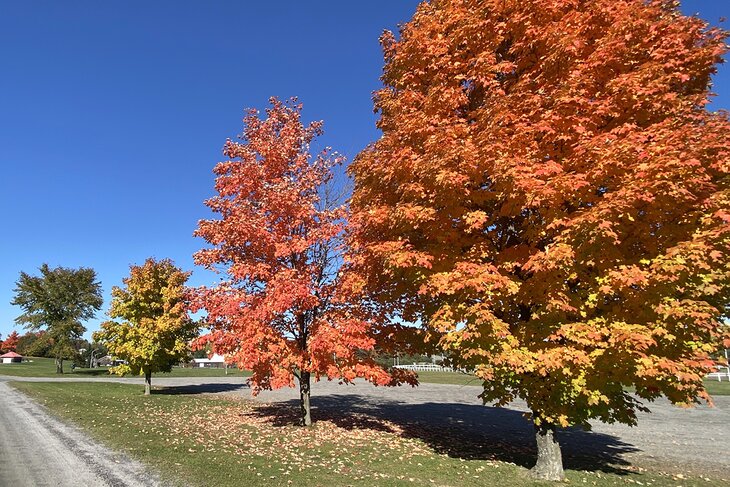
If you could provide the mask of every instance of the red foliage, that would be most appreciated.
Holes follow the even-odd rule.
[[[20,337],[17,331],[13,331],[2,343],[2,349],[6,352],[12,351],[15,352],[17,348],[18,342]]]
[[[321,132],[322,122],[314,122],[304,127],[300,119],[301,106],[294,100],[286,103],[273,99],[263,121],[253,109],[245,116],[242,142],[227,141],[223,153],[230,159],[215,166],[217,194],[205,203],[221,218],[201,221],[195,235],[202,237],[213,246],[195,253],[195,263],[226,274],[227,279],[216,286],[199,288],[193,310],[205,309],[212,332],[197,343],[211,343],[214,351],[225,355],[230,362],[254,372],[251,381],[254,391],[294,385],[294,376],[338,378],[346,382],[362,377],[376,384],[387,385],[414,378],[403,375],[395,377],[369,357],[378,342],[388,337],[387,329],[374,327],[346,303],[338,279],[342,256],[342,239],[347,215],[344,207],[333,194],[331,170],[343,160],[326,150],[316,157],[310,156],[309,145]]]
[[[4,341],[0,341],[0,352],[4,353],[9,352],[16,352],[17,350],[18,341],[20,337],[17,331],[13,331]]]

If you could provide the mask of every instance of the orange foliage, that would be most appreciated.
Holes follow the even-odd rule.
[[[426,326],[458,366],[473,368],[484,381],[484,400],[504,404],[519,396],[527,401],[538,423],[587,425],[589,418],[634,423],[638,403],[624,388],[634,386],[639,397],[651,399],[663,394],[677,404],[708,398],[701,379],[713,366],[711,355],[727,341],[730,298],[730,125],[727,114],[706,111],[710,78],[725,51],[724,33],[695,18],[682,16],[671,0],[441,0],[422,4],[412,20],[402,27],[399,38],[387,32],[381,37],[385,55],[384,87],[374,96],[382,137],[358,156],[350,170],[356,181],[352,201],[354,285],[390,312]]]
[[[230,159],[215,166],[217,195],[205,202],[220,218],[200,221],[195,233],[213,246],[195,253],[195,263],[226,274],[226,279],[217,286],[198,289],[193,308],[206,310],[211,332],[198,343],[211,343],[214,351],[225,355],[228,361],[253,372],[251,382],[254,391],[294,385],[294,376],[311,375],[317,380],[322,377],[350,382],[359,377],[381,386],[414,381],[411,375],[384,370],[371,359],[372,351],[381,344],[386,347],[396,328],[376,327],[346,303],[339,284],[339,273],[346,215],[345,209],[332,192],[332,169],[341,163],[341,158],[327,151],[315,157],[310,156],[309,145],[321,132],[322,122],[314,122],[304,127],[300,119],[301,106],[295,100],[285,103],[273,98],[263,120],[254,109],[246,115],[241,142],[227,141],[223,153]]]

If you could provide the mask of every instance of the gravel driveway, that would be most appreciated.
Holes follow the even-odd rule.
[[[92,441],[77,429],[60,422],[46,414],[41,407],[0,380],[0,485],[18,487],[94,487],[98,486],[131,487],[156,486],[161,485],[158,480],[146,472],[141,465]]]
[[[407,435],[421,438],[441,453],[463,458],[492,458],[529,467],[535,456],[534,435],[531,423],[524,418],[525,404],[517,402],[505,408],[484,407],[478,397],[481,387],[434,384],[423,384],[416,388],[406,387],[391,388],[375,386],[362,382],[349,386],[323,381],[312,385],[313,417],[343,418],[367,415],[389,419],[404,425]],[[672,473],[705,474],[717,479],[730,479],[730,456],[724,451],[730,437],[730,396],[717,396],[714,408],[704,406],[688,409],[677,408],[664,399],[648,404],[652,413],[639,413],[639,425],[635,427],[595,422],[590,433],[577,428],[561,431],[559,436],[566,467],[591,470],[614,471],[631,465]],[[250,399],[252,394],[241,377],[215,377],[211,378],[153,378],[153,386],[177,388],[181,393],[222,393]],[[295,388],[262,392],[255,400],[275,404],[290,403],[294,408],[298,403],[298,392]],[[102,377],[87,380],[143,384],[142,378],[124,378]],[[11,380],[49,381],[74,379],[22,378],[4,378]],[[4,423],[8,420],[3,415],[0,420]]]

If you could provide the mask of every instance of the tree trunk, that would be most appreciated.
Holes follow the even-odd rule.
[[[63,358],[57,357],[56,357],[55,361],[56,369],[56,373],[59,374],[63,374]]]
[[[539,425],[535,425],[537,448],[538,452],[536,465],[530,470],[530,474],[533,478],[551,481],[560,481],[564,480],[564,474],[560,446],[556,439],[556,430],[555,426],[542,420]],[[539,416],[533,415],[534,419]]]
[[[145,368],[144,370],[145,382],[145,390],[144,395],[148,397],[151,393],[151,376],[152,374],[150,368]]]
[[[311,418],[310,399],[310,372],[300,372],[300,399],[301,413],[300,426],[311,426],[312,422]]]

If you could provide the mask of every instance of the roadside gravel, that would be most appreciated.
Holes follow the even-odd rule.
[[[50,416],[36,403],[9,386],[0,377],[0,485],[18,487],[92,487],[101,486],[124,487],[163,486],[160,481],[140,464],[91,440],[75,427],[65,424]]]

